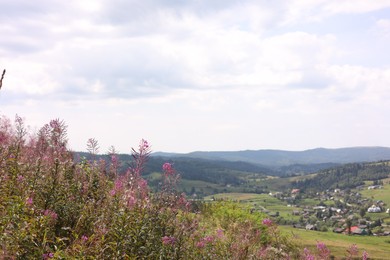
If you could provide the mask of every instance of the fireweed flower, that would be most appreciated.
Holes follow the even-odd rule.
[[[365,251],[363,251],[362,259],[365,260],[367,260],[369,258],[369,254]]]
[[[54,254],[52,253],[46,253],[42,255],[42,258],[45,260],[51,258],[55,257],[54,256]]]
[[[329,255],[330,255],[330,251],[329,250],[324,243],[321,242],[317,242],[317,250],[319,251],[319,255],[321,258],[322,259],[328,259]]]
[[[205,236],[203,240],[208,243],[212,243],[214,241],[214,237],[212,236],[206,236],[206,238]]]
[[[352,244],[354,245],[351,245],[347,251],[349,253],[350,257],[358,255],[358,248],[356,244]]]
[[[170,175],[171,175],[175,172],[174,171],[173,167],[171,163],[165,162],[167,163],[164,163],[162,167],[165,174]]]
[[[33,199],[30,197],[29,197],[26,199],[26,203],[28,206],[32,206],[33,204]]]
[[[115,195],[123,189],[123,183],[122,179],[118,179],[115,181],[114,188],[110,191],[110,195],[113,196]]]
[[[273,223],[272,220],[268,219],[263,219],[262,224],[269,227],[272,226]]]
[[[204,241],[200,241],[196,243],[196,247],[200,248],[204,248],[205,246],[205,242]]]
[[[176,241],[176,238],[172,236],[166,236],[162,237],[162,243],[165,245],[174,245]]]
[[[47,216],[51,217],[53,220],[57,219],[58,217],[57,213],[55,213],[55,212],[48,209],[47,208],[44,212],[44,215]]]
[[[217,232],[217,237],[219,238],[223,238],[224,236],[224,230],[222,229],[217,229],[216,234]]]
[[[88,236],[84,235],[82,235],[81,239],[84,243],[85,242],[88,240]]]
[[[149,144],[148,141],[147,141],[143,139],[142,139],[139,146],[140,150],[145,150],[149,148]]]
[[[315,260],[315,256],[311,254],[309,250],[306,248],[304,248],[304,259],[307,260]]]
[[[131,209],[137,204],[137,200],[134,196],[130,194],[127,201],[127,207]]]

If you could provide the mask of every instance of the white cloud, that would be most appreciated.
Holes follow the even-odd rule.
[[[389,32],[389,21],[386,15],[390,1],[276,1],[271,3],[266,1],[110,1],[106,0],[94,1],[24,1],[18,0],[5,3],[0,10],[0,66],[7,69],[4,87],[0,93],[1,112],[11,116],[16,112],[24,116],[34,125],[39,125],[59,116],[69,123],[72,143],[79,150],[88,138],[94,136],[101,140],[102,148],[114,144],[123,152],[130,150],[124,146],[138,143],[138,138],[146,138],[157,145],[156,149],[174,151],[274,148],[311,148],[315,146],[360,145],[359,140],[365,138],[364,133],[374,129],[357,123],[363,120],[372,126],[381,125],[376,136],[381,136],[390,126],[383,122],[384,112],[389,110],[389,65],[384,46],[389,44],[389,37],[375,38],[371,31],[374,27],[383,35]],[[331,21],[335,18],[341,22],[348,19],[348,26],[359,27],[352,32]],[[379,143],[379,139],[365,137],[374,145],[388,145]],[[347,136],[352,131],[360,134],[354,137]]]

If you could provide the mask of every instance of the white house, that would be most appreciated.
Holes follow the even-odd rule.
[[[381,208],[375,205],[373,205],[369,208],[368,208],[367,212],[372,213],[376,213],[381,212]]]

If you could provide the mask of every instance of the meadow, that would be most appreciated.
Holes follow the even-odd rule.
[[[288,226],[280,225],[279,228],[284,234],[288,235],[303,248],[315,250],[316,246],[312,241],[320,241],[325,243],[334,256],[338,259],[348,256],[347,249],[354,243],[361,252],[366,251],[370,253],[370,259],[389,259],[390,251],[390,237],[386,236],[379,237],[375,236],[352,236],[335,233],[330,230],[326,232],[312,231],[294,228],[290,225]],[[230,193],[222,193],[206,197],[207,200],[222,200],[235,201],[241,204],[254,208],[260,209],[271,214],[277,212],[283,217],[290,220],[298,220],[300,216],[293,216],[291,211],[299,209],[287,205],[287,203],[282,201],[267,194]],[[367,197],[372,197],[375,199],[386,201],[390,193],[390,184],[385,184],[383,189],[373,190],[365,190],[361,192]],[[370,215],[373,220],[383,216],[385,223],[390,214],[382,213],[368,213],[365,215]],[[321,202],[317,199],[304,199],[301,204],[309,206],[314,206]]]
[[[310,231],[302,229],[297,229],[290,226],[280,226],[280,230],[286,234],[290,234],[295,240],[297,242],[302,246],[310,249],[314,249],[313,241],[321,241],[326,244],[329,249],[332,253],[335,256],[339,259],[348,255],[347,249],[352,244],[356,245],[360,252],[365,251],[369,252],[370,259],[382,259],[384,260],[389,259],[390,253],[390,237],[361,236],[349,236],[347,235],[334,233],[330,231],[328,232]]]

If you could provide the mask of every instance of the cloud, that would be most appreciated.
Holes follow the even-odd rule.
[[[7,77],[0,95],[1,112],[11,114],[15,111],[29,119],[33,125],[41,125],[51,118],[62,117],[76,130],[72,137],[80,149],[89,137],[88,132],[93,129],[99,139],[104,139],[102,146],[120,143],[137,143],[139,138],[149,137],[168,150],[199,149],[206,143],[205,149],[228,149],[225,139],[242,139],[241,149],[258,148],[262,142],[286,147],[293,140],[305,137],[301,128],[310,128],[309,140],[304,144],[309,148],[316,144],[326,146],[325,141],[340,140],[336,132],[344,132],[343,127],[351,131],[351,127],[344,124],[357,125],[357,114],[373,125],[380,124],[381,116],[369,116],[388,110],[389,63],[387,58],[389,1],[272,1],[151,1],[98,0],[80,1],[27,1],[15,0],[2,4],[0,11],[0,64],[7,69]],[[129,135],[129,128],[134,136],[112,142],[104,137],[106,132],[114,133],[114,137]],[[332,126],[332,136],[323,131],[328,125]],[[322,145],[318,140],[321,135],[325,136]]]

